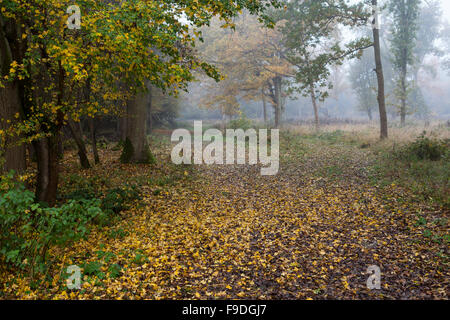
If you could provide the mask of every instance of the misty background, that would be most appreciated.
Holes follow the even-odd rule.
[[[415,51],[417,58],[414,65],[414,70],[410,76],[416,90],[409,93],[408,99],[413,109],[408,116],[408,121],[431,121],[435,120],[450,121],[450,73],[448,67],[450,56],[449,52],[450,44],[450,2],[442,0],[423,1],[419,21],[418,35]],[[375,68],[373,56],[373,48],[367,48],[360,59],[348,59],[343,65],[331,68],[330,80],[333,86],[327,99],[319,104],[319,114],[322,122],[330,119],[367,121],[365,120],[378,120],[378,108],[376,98],[376,76],[374,71],[370,75],[370,70]],[[201,76],[199,80],[190,84],[188,93],[183,93],[176,99],[171,99],[176,106],[177,120],[205,119],[216,120],[222,119],[223,115],[220,110],[210,107],[204,107],[202,101],[213,98],[215,93],[205,89],[209,80],[203,80]],[[383,64],[386,86],[386,100],[389,123],[395,123],[399,121],[398,111],[393,100],[395,85],[395,73],[392,63],[392,55],[390,51],[390,29],[392,20],[385,8],[381,13],[381,28]],[[311,121],[314,116],[310,98],[301,96],[297,93],[293,93],[286,98],[284,111],[282,115],[283,121]],[[243,98],[239,92],[236,96],[240,111],[228,118],[247,117],[251,119],[263,119],[263,109],[261,101],[253,101]],[[365,92],[366,106],[361,106],[361,98],[357,93],[357,79],[365,72],[374,79],[373,87],[369,87]],[[341,28],[341,35],[345,40],[357,36],[370,35],[370,26],[365,30],[354,30]],[[209,45],[208,40],[209,29],[205,29],[205,45]],[[268,108],[268,118],[273,119],[274,113],[272,108]],[[211,41],[218,41],[213,37]]]

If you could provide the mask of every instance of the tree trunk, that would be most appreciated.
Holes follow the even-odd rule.
[[[4,88],[0,88],[0,130],[5,130],[16,121],[15,114],[21,114],[22,105],[21,105],[18,87],[15,83],[5,83]],[[4,157],[4,163],[0,162],[0,172],[6,172],[13,170],[18,173],[23,172],[26,168],[26,145],[14,145],[17,143],[16,139],[11,140],[7,138],[2,141],[0,139],[0,158]],[[12,122],[10,124],[6,123],[6,119]]]
[[[267,107],[266,102],[264,89],[262,89],[261,93],[262,93],[263,109],[263,113],[264,123],[267,124]]]
[[[406,65],[404,65],[403,67],[402,65],[401,80],[401,110],[400,108],[401,126],[405,126],[406,120],[406,97],[407,99],[406,76],[407,72]]]
[[[274,80],[275,100],[275,128],[279,128],[281,123],[281,105],[282,101],[281,100],[281,92],[282,88],[281,87],[281,77],[275,77]]]
[[[125,146],[120,160],[125,163],[148,163],[150,160],[150,152],[147,137],[147,113],[150,96],[150,92],[142,92],[137,94],[135,98],[127,103],[127,125]]]
[[[92,145],[92,149],[95,163],[98,164],[100,163],[100,159],[98,154],[97,145],[96,133],[95,118],[96,117],[92,118],[88,117],[88,122],[91,140]],[[85,100],[89,102],[91,99],[91,78],[88,78],[87,82],[86,83],[84,92],[85,98]],[[87,155],[86,158],[87,160]]]
[[[94,118],[89,118],[88,120],[89,122],[90,132],[92,144],[92,147],[94,158],[95,163],[98,164],[100,163],[100,160],[97,147],[96,130],[96,119]]]
[[[58,142],[60,135],[58,134],[53,135],[53,136],[32,142],[36,153],[38,168],[38,172],[36,190],[36,200],[42,202],[46,202],[49,206],[53,206],[56,202],[57,191],[59,170],[59,165]]]
[[[274,117],[274,122],[275,128],[279,128],[280,126],[280,109],[278,104],[275,104]]]
[[[6,22],[0,16],[0,74],[2,77],[8,75],[12,61],[15,60],[20,63],[22,55],[25,49],[24,45],[20,45],[17,41],[17,34],[19,34],[20,28],[13,19]],[[11,83],[9,82],[4,83],[4,87],[0,89],[0,130],[5,130],[17,120],[15,116],[17,114],[22,115],[23,109],[18,80]],[[20,173],[26,169],[26,147],[23,145],[14,146],[17,142],[15,138],[11,141],[6,141],[9,139],[4,139],[4,141],[0,141],[0,158],[4,157],[5,163],[0,162],[0,172],[14,170]],[[13,39],[12,45],[9,39]],[[9,119],[10,123],[6,123]],[[8,35],[6,30],[9,30]]]
[[[310,85],[310,94],[313,106],[314,111],[315,123],[315,129],[318,130],[320,126],[318,109],[317,100],[315,94],[313,85]]]
[[[376,70],[378,85],[378,94],[377,98],[379,107],[380,123],[380,136],[381,140],[388,138],[388,129],[386,109],[385,98],[385,90],[384,77],[381,56],[380,41],[379,30],[375,27],[373,28],[374,46],[375,58]],[[372,0],[372,4],[375,8],[378,5],[377,0]],[[375,9],[373,14],[377,15],[377,11]],[[376,15],[375,17],[377,20],[378,18]]]
[[[152,109],[152,102],[153,104],[152,98],[151,87],[149,90],[149,100],[147,114],[147,121],[148,119],[147,126],[148,134],[151,134],[153,130],[153,126]]]
[[[127,128],[127,120],[126,116],[121,116],[118,120],[118,124],[119,140],[123,142],[126,140]]]
[[[367,111],[368,111],[369,122],[370,121],[372,121],[373,117],[372,116],[372,112],[370,108],[369,107]]]
[[[221,109],[222,116],[221,123],[221,130],[224,134],[226,127],[226,118],[225,109],[223,106]]]
[[[80,161],[82,168],[87,169],[91,168],[91,166],[88,159],[85,144],[83,140],[82,133],[80,125],[80,123],[75,123],[71,118],[68,123],[69,124],[69,128],[74,139],[78,147],[78,153]]]

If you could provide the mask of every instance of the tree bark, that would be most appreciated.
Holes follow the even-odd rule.
[[[4,76],[9,74],[10,66],[14,59],[20,63],[22,52],[26,49],[16,39],[21,27],[16,25],[15,21],[4,22],[0,17],[0,75]],[[4,83],[4,88],[0,88],[0,130],[6,130],[18,120],[15,116],[18,113],[21,118],[23,111],[22,101],[20,93],[20,86],[18,81]],[[11,140],[5,139],[5,141],[0,141],[0,158],[4,157],[5,162],[2,164],[0,161],[0,172],[14,170],[17,172],[23,172],[26,168],[26,147],[23,145],[17,145],[17,137]],[[10,123],[6,123],[9,119]]]
[[[88,159],[85,144],[83,140],[82,133],[80,125],[80,123],[76,123],[71,118],[68,123],[71,133],[78,147],[78,153],[80,161],[82,168],[87,169],[91,168],[91,166]]]
[[[15,83],[6,83],[4,87],[0,89],[0,130],[6,130],[17,121],[15,114],[21,114],[22,105],[21,105],[18,87]],[[17,138],[11,139],[4,139],[4,141],[0,141],[0,158],[4,157],[4,163],[0,163],[0,172],[6,172],[13,170],[17,173],[23,172],[26,168],[26,145],[17,145]],[[10,120],[9,124],[5,121]]]
[[[279,128],[281,124],[281,102],[282,104],[281,97],[281,89],[282,91],[281,84],[281,77],[275,77],[274,80],[275,101],[275,128]]]
[[[401,77],[401,110],[400,108],[401,126],[405,126],[406,120],[406,99],[407,93],[406,82],[407,68],[406,64],[402,66]]]
[[[118,120],[118,124],[119,140],[123,142],[126,140],[127,128],[127,121],[126,114],[125,116],[121,116]]]
[[[147,114],[147,130],[148,134],[151,134],[153,130],[153,120],[152,115],[153,97],[152,95],[151,88],[149,88],[149,98]]]
[[[267,106],[266,102],[264,89],[261,90],[263,105],[263,113],[264,123],[267,124]]]
[[[222,118],[221,121],[221,130],[224,134],[226,127],[226,118],[225,109],[223,106],[221,109]]]
[[[373,27],[374,48],[377,79],[378,85],[378,94],[377,98],[379,107],[380,123],[380,139],[382,140],[388,138],[388,129],[386,109],[385,98],[385,90],[384,77],[382,63],[381,55],[380,42],[379,29]],[[378,5],[377,0],[372,0],[372,4],[375,8]],[[375,11],[373,15],[377,15],[376,9]],[[374,17],[377,19],[379,18],[376,16]]]
[[[314,111],[315,123],[315,129],[318,130],[319,130],[320,125],[318,109],[317,100],[315,94],[313,85],[311,83],[310,88],[310,94],[313,106]]]
[[[97,147],[96,128],[96,119],[94,118],[88,118],[90,130],[92,145],[92,147],[94,158],[95,163],[98,164],[100,163],[100,160]]]
[[[126,150],[131,154],[125,155],[123,154],[122,161],[126,163],[148,163],[150,159],[150,152],[147,137],[147,115],[148,105],[150,101],[150,92],[141,92],[136,95],[135,98],[127,103],[127,118],[126,139],[131,145],[131,150]],[[124,146],[124,153],[126,149]]]
[[[98,164],[100,163],[100,159],[98,153],[97,146],[95,118],[90,118],[89,116],[88,121],[89,128],[90,134],[93,154],[95,163]],[[90,102],[91,98],[91,78],[88,78],[87,82],[86,82],[84,94],[85,94],[85,100]]]
[[[60,137],[58,133],[53,136],[32,142],[36,153],[38,169],[36,192],[36,199],[42,202],[46,202],[49,206],[53,206],[56,202],[57,191],[59,171],[59,164],[58,141]]]

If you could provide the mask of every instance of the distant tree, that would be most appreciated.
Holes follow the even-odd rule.
[[[410,97],[410,104],[414,105],[414,109],[417,114],[423,118],[428,118],[430,112],[423,95],[419,76],[422,72],[426,72],[434,77],[438,73],[434,65],[426,63],[426,57],[431,54],[437,56],[443,56],[443,51],[437,46],[436,42],[441,36],[440,32],[442,13],[440,2],[436,0],[431,1],[425,1],[421,8],[418,20],[417,40],[414,49],[414,56],[415,62],[412,68],[413,79],[412,90]]]
[[[358,101],[358,109],[366,113],[371,121],[373,118],[373,113],[377,107],[377,96],[376,92],[377,88],[377,77],[374,71],[375,66],[375,62],[373,50],[365,50],[363,56],[352,64],[350,70],[350,79],[354,91],[355,91]]]
[[[443,46],[443,51],[445,52],[444,57],[442,63],[443,66],[448,72],[450,76],[450,24],[446,23],[440,32],[440,39],[442,40]]]
[[[405,125],[406,117],[408,110],[407,102],[408,100],[408,94],[411,90],[411,83],[408,83],[408,69],[414,65],[415,61],[414,57],[417,37],[419,16],[420,16],[420,0],[390,0],[388,7],[393,18],[391,42],[391,49],[393,56],[393,63],[398,73],[398,79],[397,83],[398,87],[396,91],[399,102],[399,111],[401,119],[401,126]]]
[[[204,31],[205,43],[198,48],[205,60],[218,66],[224,78],[219,84],[211,81],[204,81],[207,93],[204,97],[202,105],[208,108],[219,109],[224,117],[231,117],[240,113],[240,101],[245,100],[262,101],[264,110],[267,102],[273,106],[274,111],[275,127],[280,125],[284,102],[286,95],[285,85],[283,80],[293,76],[292,68],[289,62],[282,58],[283,46],[281,40],[280,28],[277,24],[274,28],[267,28],[260,24],[256,18],[244,13],[240,18],[234,21],[234,31],[224,30],[218,22],[212,23],[210,28]]]
[[[336,32],[339,25],[352,26],[358,26],[366,24],[367,16],[362,5],[348,5],[345,1],[335,0],[294,0],[286,3],[286,9],[278,11],[278,20],[286,20],[282,30],[285,45],[287,49],[283,57],[296,67],[295,81],[292,88],[303,95],[311,98],[314,111],[316,128],[319,128],[319,118],[318,101],[323,101],[328,95],[328,90],[332,88],[332,84],[329,80],[330,72],[330,66],[342,64],[345,58],[358,57],[362,54],[362,49],[372,46],[372,42],[367,38],[361,38],[346,44],[342,46],[342,40]]]

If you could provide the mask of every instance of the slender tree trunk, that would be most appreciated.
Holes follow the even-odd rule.
[[[263,115],[264,123],[267,124],[267,106],[266,102],[264,89],[262,89],[261,92],[262,96],[263,108]]]
[[[37,170],[38,168],[36,190],[35,194],[37,199],[41,201],[46,201],[47,197],[47,193],[49,182],[49,157],[48,159],[49,153],[48,148],[47,137],[38,141],[34,141],[33,144],[36,156],[37,162]]]
[[[80,161],[82,168],[87,169],[91,168],[91,166],[88,159],[85,144],[83,139],[82,134],[80,123],[75,123],[72,119],[68,121],[69,127],[69,128],[74,139],[78,147],[78,153]]]
[[[94,158],[95,163],[98,164],[100,163],[100,160],[97,147],[96,128],[96,119],[94,118],[89,118],[88,120],[89,122],[90,132],[92,144],[92,147]]]
[[[281,123],[281,102],[282,104],[281,97],[281,77],[275,77],[274,80],[275,100],[275,128],[279,128]]]
[[[91,140],[93,154],[95,163],[98,164],[100,163],[100,159],[98,153],[97,147],[96,130],[96,124],[95,115],[93,119],[89,117],[88,122]],[[85,100],[89,102],[91,99],[91,78],[88,78],[88,79],[86,83],[84,92],[85,98]],[[81,129],[80,127],[80,131],[81,133]],[[85,158],[87,159],[87,155]]]
[[[319,130],[320,124],[319,117],[317,100],[315,94],[313,85],[310,85],[310,95],[312,102],[314,111],[315,123],[315,129],[318,130]]]
[[[226,124],[226,116],[224,107],[222,107],[221,112],[222,116],[221,123],[221,131],[224,132],[225,132]]]
[[[372,111],[369,107],[368,109],[368,116],[370,121],[372,121],[373,117],[372,115]]]
[[[401,125],[402,127],[405,126],[406,120],[406,100],[407,96],[406,79],[407,69],[406,64],[402,66],[401,79],[401,111],[400,109]]]
[[[376,70],[378,85],[378,94],[377,98],[379,107],[380,123],[380,137],[382,140],[388,138],[388,129],[386,109],[385,98],[385,90],[384,77],[382,63],[381,55],[380,42],[379,29],[375,27],[373,29],[374,46],[375,58]],[[377,0],[372,0],[372,4],[375,8],[378,5]],[[375,10],[374,14],[377,15],[377,11]],[[378,18],[376,15],[375,17],[377,20]]]

